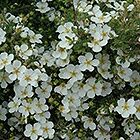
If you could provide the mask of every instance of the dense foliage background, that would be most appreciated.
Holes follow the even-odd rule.
[[[40,0],[1,0],[0,3],[0,80],[1,85],[0,90],[0,139],[4,140],[49,139],[59,140],[63,139],[68,140],[92,140],[96,139],[101,140],[140,140],[140,46],[140,0],[128,0],[123,3],[123,1],[115,0],[48,0],[43,2],[48,3],[49,11],[41,12],[41,8],[37,7],[37,3],[41,2]],[[14,74],[14,68],[10,68],[14,65],[16,59],[24,70],[20,69],[16,74],[16,78],[10,78],[10,74]],[[22,90],[26,91],[25,95],[20,94]],[[25,77],[27,72],[31,77]],[[30,108],[24,108],[25,106]]]

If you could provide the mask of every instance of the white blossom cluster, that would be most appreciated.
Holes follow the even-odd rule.
[[[76,19],[76,23],[72,21],[66,21],[62,18],[57,24],[57,28],[54,34],[57,34],[57,38],[50,42],[50,46],[46,46],[43,32],[38,32],[34,31],[29,27],[24,26],[23,19],[10,13],[5,14],[5,19],[8,25],[13,27],[11,37],[15,33],[18,37],[19,42],[15,41],[13,45],[9,46],[8,38],[9,34],[7,26],[0,24],[0,84],[2,95],[4,94],[4,98],[0,106],[0,120],[7,122],[11,132],[19,132],[14,134],[14,140],[19,140],[26,137],[32,140],[41,140],[50,139],[57,140],[61,139],[68,140],[83,140],[78,136],[81,135],[86,136],[86,140],[111,140],[118,130],[116,119],[120,120],[127,139],[136,140],[140,139],[140,133],[137,126],[140,119],[140,99],[137,98],[130,93],[123,93],[123,89],[127,88],[139,90],[140,84],[140,74],[138,70],[133,68],[133,64],[138,62],[140,57],[135,55],[136,57],[126,56],[122,49],[112,49],[109,45],[111,41],[119,36],[109,24],[112,19],[117,19],[121,13],[125,10],[124,4],[128,2],[118,2],[114,0],[97,0],[95,5],[93,1],[81,0],[73,0],[74,12],[80,15],[84,15],[86,19]],[[51,0],[42,0],[36,3],[34,11],[48,16],[49,20],[52,21],[60,16],[55,15],[56,10],[48,5],[53,1]],[[100,3],[104,3],[111,10],[106,12],[100,7]],[[126,8],[130,13],[133,9],[134,5],[130,4]],[[119,140],[125,139],[121,133],[118,137]],[[73,135],[73,138],[69,135],[70,131]],[[117,89],[118,95],[116,95],[116,90]],[[4,49],[6,45],[8,49]],[[114,53],[112,58],[111,53]]]

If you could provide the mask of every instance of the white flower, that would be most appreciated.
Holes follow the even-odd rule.
[[[102,26],[100,25],[102,24],[98,24],[97,26],[94,24],[90,24],[89,29],[89,33],[90,33],[92,37],[96,38],[100,37],[100,41],[101,39],[105,40],[109,40],[110,39],[110,35],[111,33],[114,37],[115,35],[114,31],[111,31],[111,27],[110,27],[106,24]]]
[[[125,79],[123,80],[127,82],[130,81],[130,77],[132,74],[132,70],[129,68],[117,67],[118,75],[121,77],[119,78]]]
[[[18,23],[22,21],[22,20],[23,19],[18,16],[16,17],[10,13],[6,13],[6,15],[5,16],[7,21],[9,22]]]
[[[95,52],[100,52],[101,51],[103,46],[105,46],[108,42],[108,41],[104,39],[102,41],[102,36],[96,35],[98,36],[94,37],[94,40],[93,38],[91,42],[88,42],[88,47],[93,48],[91,49]]]
[[[59,106],[59,111],[60,111],[62,116],[66,116],[64,115],[67,114],[70,110],[68,104],[64,104],[64,106]]]
[[[45,139],[41,137],[40,136],[38,140],[43,140]]]
[[[8,120],[8,125],[11,127],[10,130],[14,130],[14,128],[18,129],[18,132],[21,132],[23,129],[18,125],[22,124],[22,119],[20,118],[21,116],[19,112],[15,112],[12,118],[11,116]]]
[[[101,96],[103,96],[103,97],[108,95],[112,92],[111,83],[107,82],[104,81],[102,88]]]
[[[63,25],[61,25],[57,28],[56,32],[59,32],[62,37],[62,35],[65,36],[70,37],[70,38],[74,35],[75,36],[73,32],[72,34],[73,30],[72,32],[72,27],[74,27],[73,23],[72,22],[68,22]],[[60,38],[60,37],[59,36],[59,38]]]
[[[55,17],[55,13],[56,15],[55,11],[56,12],[52,7],[53,11],[49,12],[49,14],[47,14],[49,21],[54,21]],[[58,13],[56,14],[60,15],[60,14],[57,10]]]
[[[43,0],[39,2],[38,1],[36,5],[38,9],[35,10],[38,11],[42,13],[45,13],[49,11],[50,9],[48,6],[48,2],[47,4],[46,0]]]
[[[103,39],[108,40],[110,39],[111,27],[109,27],[107,24],[103,25],[102,29],[101,27],[100,29],[100,33]]]
[[[114,124],[112,118],[108,116],[104,116],[98,115],[96,119],[98,121],[101,128],[108,132],[110,132],[111,128],[114,128],[115,125]]]
[[[0,30],[0,45],[3,44],[1,43],[6,41],[6,36],[5,38],[6,33],[1,27]]]
[[[140,133],[138,132],[134,132],[134,133],[130,138],[130,140],[139,140],[140,138]]]
[[[5,70],[9,73],[11,73],[9,76],[10,80],[14,81],[15,80],[19,77],[20,74],[23,74],[26,69],[26,67],[25,66],[21,66],[21,62],[18,60],[14,60],[13,64],[10,64],[6,66]]]
[[[29,56],[33,55],[32,54],[32,50],[28,48],[29,47],[25,44],[22,44],[20,47],[17,45],[14,47],[16,51],[17,56],[18,55],[23,59],[27,60]]]
[[[4,52],[0,54],[0,70],[4,68],[6,66],[10,64],[12,63],[10,62],[14,59],[14,55],[13,54],[9,54],[9,55],[5,52]]]
[[[52,90],[52,86],[49,84],[47,83],[49,82],[42,82],[41,85],[41,87],[37,87],[35,90],[35,91],[37,94],[39,98],[49,98],[50,96],[50,94]]]
[[[48,52],[43,53],[43,55],[42,55],[40,60],[38,61],[43,65],[47,65],[49,67],[53,65],[54,65],[54,61],[55,61],[54,57],[51,55],[50,51],[46,51]]]
[[[38,123],[36,123],[32,126],[31,124],[27,124],[25,127],[24,135],[27,137],[30,137],[32,139],[30,140],[34,140],[38,139],[38,136],[41,136],[43,132],[41,128],[41,125]]]
[[[66,59],[68,55],[68,53],[66,49],[67,48],[63,48],[58,45],[57,44],[56,49],[52,54],[53,57],[56,58]]]
[[[130,78],[130,86],[132,87],[136,87],[134,86],[140,85],[140,74],[135,70],[134,70]]]
[[[113,4],[107,4],[108,7],[116,10],[117,11],[124,11],[125,10],[124,5],[126,2],[127,1],[121,1],[119,2],[113,1]]]
[[[95,54],[95,58],[99,60],[99,65],[97,66],[101,67],[99,66],[104,67],[110,68],[110,66],[109,55],[108,54],[104,54],[98,53],[96,56]]]
[[[130,62],[127,60],[126,59],[123,63],[121,57],[119,55],[116,59],[117,64],[121,65],[123,68],[128,68],[130,66]]]
[[[82,116],[82,118],[81,118],[84,123],[84,127],[85,129],[90,128],[88,129],[92,130],[96,129],[96,124],[94,123],[92,118],[88,118],[87,116]]]
[[[135,102],[136,112],[135,114],[138,120],[140,120],[140,100],[136,100]]]
[[[72,107],[70,107],[68,112],[63,112],[61,113],[63,117],[64,115],[65,119],[65,120],[69,121],[73,119],[76,119],[78,116],[78,112],[77,114],[76,108]]]
[[[1,104],[0,107],[0,120],[6,121],[5,120],[7,119],[6,115],[7,113],[7,111],[4,107],[3,109]]]
[[[85,56],[79,56],[78,58],[80,65],[79,67],[81,71],[89,70],[91,73],[94,69],[94,66],[98,66],[99,62],[99,60],[95,59],[93,61],[93,55],[90,53],[86,53]]]
[[[69,82],[71,84],[72,84],[76,81],[81,80],[83,77],[83,75],[79,69],[78,66],[74,66],[73,64],[69,64],[68,66],[67,64],[67,67],[60,69],[59,77],[63,79],[70,79]]]
[[[28,34],[30,38],[29,42],[30,41],[32,43],[42,43],[41,39],[42,39],[43,36],[40,34],[35,34],[33,31],[29,30]]]
[[[99,140],[110,140],[110,139],[111,135],[110,137],[109,132],[103,131],[104,130],[100,129],[100,126],[94,133],[95,138],[97,138]]]
[[[115,111],[116,111],[120,114],[122,114],[120,115],[124,118],[127,118],[131,115],[129,114],[133,114],[136,113],[136,109],[134,105],[135,105],[135,101],[132,99],[130,99],[127,101],[126,102],[124,98],[121,98],[121,99],[117,101],[118,105],[114,110]]]
[[[93,98],[95,95],[95,94],[99,96],[100,94],[101,96],[102,89],[102,85],[99,80],[98,82],[96,81],[97,79],[90,77],[92,78],[87,79],[86,84],[84,86],[87,91],[87,95],[89,98]]]
[[[54,90],[56,92],[61,94],[62,95],[67,95],[68,93],[68,85],[65,83],[61,83],[60,85],[55,87]]]
[[[111,78],[112,78],[113,75],[110,74],[109,71],[111,63],[109,60],[109,55],[108,54],[104,54],[98,53],[99,54],[95,55],[95,58],[99,60],[99,65],[97,67],[98,72],[102,75],[102,77],[106,79]]]
[[[135,6],[133,5],[135,4],[130,4],[127,8],[128,11],[132,11]]]
[[[56,65],[59,67],[64,67],[69,64],[70,60],[68,56],[66,59],[64,59],[58,58],[56,61]]]
[[[26,71],[22,74],[20,74],[18,80],[19,78],[19,84],[22,86],[33,85],[31,86],[37,87],[38,83],[37,84],[38,75],[31,69],[26,69]]]
[[[47,138],[52,139],[54,136],[55,130],[53,129],[54,125],[51,121],[49,121],[47,122],[42,124],[41,129],[42,127],[43,132],[42,137],[46,139]]]
[[[79,0],[73,0],[74,9],[76,10],[78,6]]]
[[[83,103],[83,100],[81,104],[78,108],[79,111],[84,111],[89,109],[89,103]]]
[[[48,119],[49,119],[51,114],[49,113],[51,112],[46,111],[48,112],[44,112],[40,113],[34,115],[34,117],[37,121],[41,123],[45,123],[47,120]]]
[[[55,61],[56,61],[57,68],[58,67],[64,67],[69,64],[70,60],[70,56],[72,52],[72,49],[67,51],[67,55],[66,59],[57,58]]]
[[[9,110],[10,113],[17,112],[19,108],[20,103],[21,105],[21,100],[19,100],[19,99],[15,97],[15,99],[14,97],[12,102],[11,100],[8,104]]]
[[[89,11],[92,7],[93,6],[89,3],[88,5],[88,2],[86,0],[84,1],[79,1],[77,9],[79,12],[84,12],[85,13]]]
[[[97,26],[94,24],[90,24],[89,27],[89,33],[90,33],[93,38],[94,36],[94,35],[97,31]]]
[[[140,36],[138,39],[139,43],[140,41]]]
[[[34,75],[37,75],[38,76],[37,81],[47,81],[49,77],[47,76],[49,75],[47,75],[45,70],[42,70],[43,72],[40,71],[40,69],[35,69],[34,71]]]
[[[98,24],[98,23],[102,23],[101,24],[109,22],[111,20],[111,16],[108,14],[105,15],[101,12],[103,11],[97,10],[99,11],[94,14],[96,15],[91,17],[91,21],[92,21]]]
[[[34,106],[30,103],[28,103],[25,99],[24,101],[23,99],[22,104],[19,108],[19,112],[22,113],[23,116],[28,117],[29,115],[29,113],[34,114],[35,113],[34,108]]]
[[[124,119],[124,120],[121,125],[125,128],[123,128],[125,132],[125,135],[126,133],[129,137],[130,136],[136,131],[136,127],[137,127],[134,121],[130,120],[132,121],[128,121],[128,119]]]
[[[31,85],[29,85],[26,87],[18,85],[14,85],[14,91],[16,95],[16,97],[20,98],[20,99],[28,97],[30,98],[31,97],[34,95],[33,90],[32,92],[33,89]]]
[[[119,140],[126,140],[122,137],[120,137]]]
[[[73,93],[69,92],[63,99],[62,101],[63,105],[72,106],[70,107],[75,107],[75,108],[79,106],[80,106],[80,100],[78,95]]]
[[[0,78],[1,86],[2,88],[6,88],[8,86],[8,82],[9,84],[13,82],[9,79],[9,74],[6,72],[0,72]]]
[[[30,29],[28,27],[24,27],[23,29],[22,27],[22,31],[20,35],[22,38],[26,38]]]
[[[47,111],[48,109],[48,105],[46,105],[46,101],[45,98],[40,98],[39,100],[36,98],[35,97],[32,103],[32,106],[34,109],[36,113],[42,113],[43,111]]]
[[[104,65],[99,65],[97,68],[98,72],[100,73],[103,78],[108,79],[109,78],[110,80],[113,76],[114,75],[109,72],[108,64]]]
[[[90,10],[88,13],[90,15],[94,15],[99,12],[100,12],[100,7],[98,5],[94,5],[91,12]]]
[[[62,36],[61,39],[61,40],[57,45],[62,48],[65,48],[67,50],[72,48],[73,46],[73,39],[67,38]]]
[[[68,50],[72,48],[74,43],[77,43],[75,42],[79,39],[78,38],[74,32],[73,34],[72,27],[76,27],[72,25],[74,24],[70,22],[68,22],[63,25],[60,25],[57,30],[58,31],[55,31],[60,33],[58,37],[60,39],[61,39],[56,46],[56,50],[52,53],[53,57],[57,58],[66,59],[68,54],[67,51]]]
[[[79,95],[79,97],[84,97],[86,94],[86,90],[84,86],[85,84],[80,81],[81,82],[74,82],[76,83],[72,86],[71,90],[75,93]]]

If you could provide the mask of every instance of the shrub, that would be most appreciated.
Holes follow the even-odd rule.
[[[20,139],[43,140],[48,139],[59,140],[63,139],[68,140],[92,140],[96,139],[101,140],[136,140],[140,139],[140,126],[139,122],[140,118],[140,45],[140,4],[139,0],[132,1],[132,0],[123,1],[111,0],[44,0],[32,0],[28,1],[20,0],[6,0],[0,2],[0,7],[1,11],[0,18],[0,100],[0,139],[5,140],[16,140]]]

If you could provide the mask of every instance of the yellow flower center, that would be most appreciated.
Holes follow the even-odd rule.
[[[95,39],[91,42],[94,43],[92,44],[99,45],[99,40]]]
[[[59,109],[60,112],[63,112],[64,111],[64,107],[62,106],[60,106]]]
[[[92,60],[86,60],[85,64],[90,65],[91,65]]]
[[[74,101],[74,99],[71,95],[71,97],[69,97],[69,101],[72,102]]]
[[[20,95],[25,96],[27,95],[27,92],[25,91],[21,91],[22,94]]]
[[[140,105],[137,107],[136,108],[137,111],[135,112],[140,112]]]
[[[8,60],[7,59],[3,59],[2,62],[5,66],[8,62]]]
[[[71,73],[70,71],[71,77],[76,77],[76,73],[77,74],[75,71],[72,71]]]
[[[59,52],[61,52],[61,53],[65,51],[65,48],[63,48],[59,47]]]
[[[125,74],[125,70],[120,70],[120,74],[123,75]]]
[[[107,32],[104,32],[103,30],[102,35],[104,37],[108,36],[107,35]]]
[[[128,111],[129,110],[129,106],[127,102],[122,106],[123,110]]]
[[[13,73],[17,75],[20,73],[19,69],[14,68],[14,69]]]
[[[36,106],[38,106],[40,109],[42,106],[42,104],[41,103],[37,103]]]
[[[35,134],[36,133],[36,129],[34,128],[32,128],[32,135],[34,133]]]
[[[44,95],[47,91],[46,90],[46,89],[43,89],[41,90]]]
[[[94,85],[93,84],[92,89],[95,93],[96,89],[96,86]]]
[[[48,128],[46,127],[44,128],[43,128],[45,132],[48,132]]]
[[[26,108],[25,106],[25,111],[26,111],[30,112],[28,111],[32,108],[28,106]]]
[[[99,20],[102,21],[105,19],[103,15],[99,17]]]
[[[31,81],[31,76],[27,75],[26,75],[24,79],[27,81]]]
[[[65,33],[68,33],[72,31],[68,28],[65,28]]]

